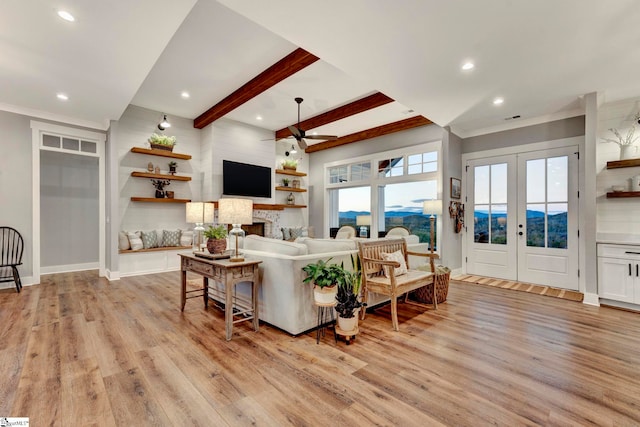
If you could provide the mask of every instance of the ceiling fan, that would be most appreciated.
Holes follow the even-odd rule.
[[[296,96],[295,100],[298,105],[298,119],[297,126],[288,126],[288,128],[291,132],[293,136],[297,141],[301,149],[306,149],[308,146],[305,139],[328,140],[336,140],[338,137],[334,135],[306,135],[305,131],[300,128],[300,105],[303,101],[303,98],[297,97]]]

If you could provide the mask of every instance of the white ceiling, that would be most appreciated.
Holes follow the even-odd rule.
[[[464,137],[582,113],[581,96],[598,91],[607,102],[640,96],[640,83],[635,76],[640,68],[640,32],[636,29],[640,16],[637,0],[538,0],[534,1],[492,0],[477,1],[405,0],[393,3],[387,0],[334,0],[312,1],[290,0],[141,0],[63,1],[16,0],[0,2],[0,109],[106,129],[109,120],[117,120],[129,103],[193,119],[299,46],[322,59],[231,112],[225,117],[276,131],[296,121],[295,96],[303,97],[302,120],[378,91],[398,101],[313,130],[318,132],[342,135],[420,114]],[[72,24],[55,16],[56,7],[71,11],[78,20]],[[474,60],[476,68],[465,73],[459,69],[465,60]],[[58,92],[66,93],[70,99],[63,103],[55,98]],[[491,100],[500,95],[506,102],[496,108]],[[192,95],[187,101],[179,96],[184,89]],[[518,114],[520,119],[504,120]]]

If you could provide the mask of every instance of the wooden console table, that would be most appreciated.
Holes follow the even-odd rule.
[[[181,310],[184,311],[186,300],[202,296],[204,300],[205,310],[208,306],[209,292],[209,284],[207,280],[211,279],[223,285],[225,289],[225,314],[226,336],[227,341],[231,340],[234,323],[252,320],[255,332],[259,330],[258,302],[259,270],[258,265],[263,261],[257,260],[246,260],[242,262],[232,262],[227,259],[213,260],[198,257],[192,254],[179,254],[181,258]],[[233,293],[235,285],[242,282],[251,282],[251,309],[234,313]],[[203,276],[203,288],[191,291],[186,291],[186,282],[187,270]],[[245,316],[240,319],[234,320],[234,316]],[[198,293],[197,295],[187,296],[188,293]]]

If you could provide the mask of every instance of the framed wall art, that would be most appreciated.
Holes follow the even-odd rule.
[[[450,197],[453,199],[460,199],[461,197],[461,180],[457,178],[450,178]]]

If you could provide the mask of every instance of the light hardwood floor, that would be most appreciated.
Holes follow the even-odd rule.
[[[30,416],[31,426],[140,426],[335,425],[468,426],[497,425],[640,425],[640,314],[490,287],[452,282],[447,303],[439,304],[437,312],[406,304],[399,304],[400,332],[392,332],[388,306],[367,316],[353,344],[335,343],[330,332],[317,346],[314,333],[293,337],[264,323],[256,334],[247,323],[235,327],[233,341],[225,342],[223,312],[211,307],[205,312],[200,299],[188,300],[184,314],[179,309],[179,273],[171,273],[127,278],[111,283],[90,272],[44,276],[42,285],[25,287],[20,295],[9,289],[0,291],[0,416]]]

